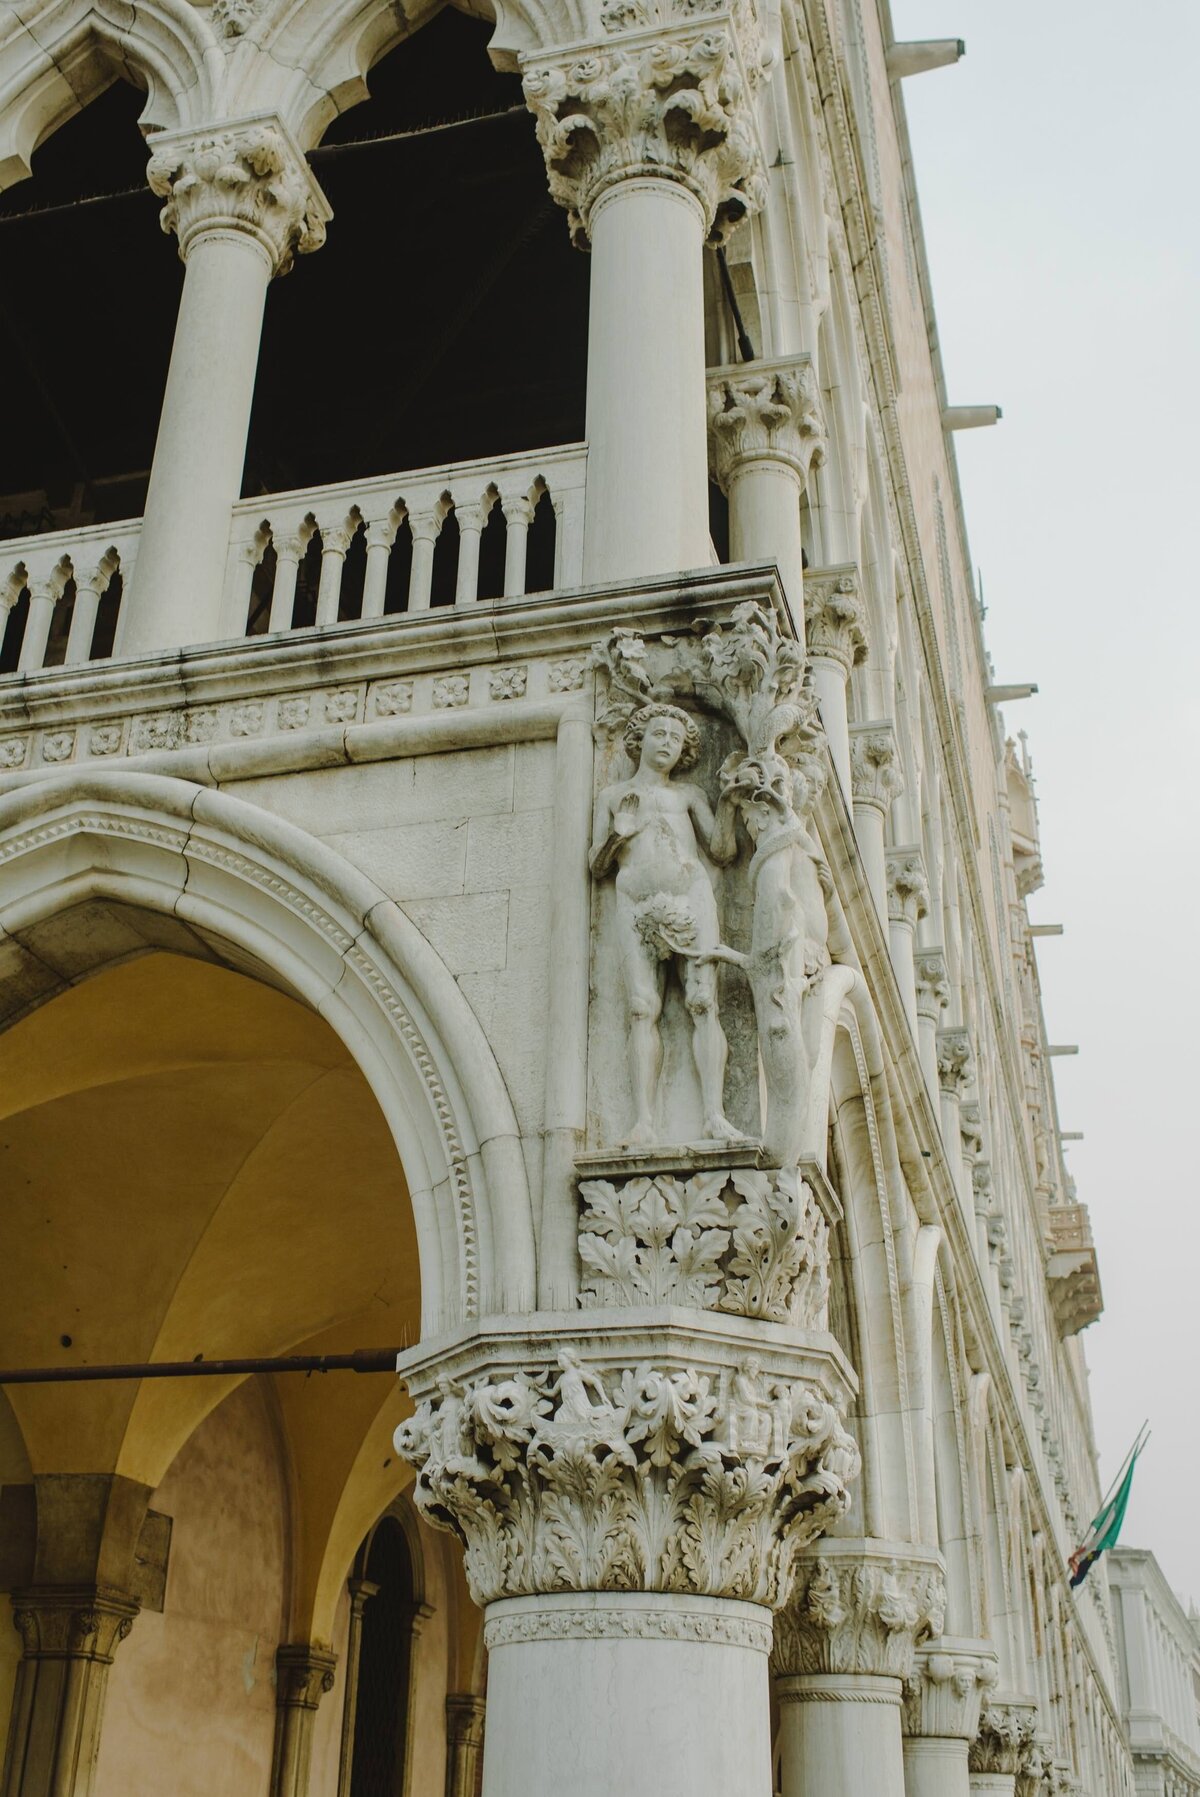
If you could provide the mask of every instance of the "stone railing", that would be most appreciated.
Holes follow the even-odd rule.
[[[581,581],[585,448],[576,445],[256,497],[234,507],[223,600],[221,640],[380,618],[391,612],[415,613],[575,585]],[[119,612],[135,562],[142,521],[135,519],[0,542],[0,670],[10,672],[84,663],[122,652]]]

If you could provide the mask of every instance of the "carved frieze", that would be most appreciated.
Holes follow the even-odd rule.
[[[889,1543],[830,1541],[799,1558],[791,1600],[776,1619],[773,1669],[782,1677],[849,1673],[906,1679],[912,1671],[914,1652],[922,1642],[941,1633],[945,1607],[945,1579],[940,1559]]]
[[[586,248],[593,209],[614,183],[633,177],[677,181],[701,202],[710,241],[720,241],[736,223],[762,206],[766,185],[753,108],[757,48],[751,43],[749,64],[744,63],[731,15],[713,12],[690,21],[627,34],[590,46],[576,46],[560,57],[541,55],[523,61],[524,90],[545,158],[551,195],[566,208],[574,242]]]
[[[810,1186],[797,1171],[733,1170],[700,1171],[686,1178],[663,1173],[620,1181],[581,1181],[580,1195],[585,1205],[580,1224],[579,1247],[583,1270],[580,1302],[582,1306],[664,1304],[710,1309],[813,1329],[826,1327],[828,1303],[828,1226]]]
[[[146,176],[152,191],[166,202],[159,217],[163,231],[177,235],[181,257],[186,260],[194,239],[217,230],[242,231],[266,250],[274,274],[288,273],[295,254],[309,253],[322,245],[331,211],[302,154],[278,120],[264,115],[214,131],[163,134],[157,138]]]
[[[424,1373],[423,1389],[437,1381],[396,1435],[396,1450],[417,1469],[414,1497],[425,1519],[460,1535],[471,1594],[480,1605],[502,1597],[575,1590],[656,1590],[739,1598],[776,1607],[788,1594],[796,1551],[844,1513],[860,1456],[839,1415],[839,1376],[822,1356],[787,1355],[768,1344],[759,1356],[743,1335],[720,1340],[710,1327],[703,1337],[672,1329],[669,1353],[662,1335],[624,1342],[646,1352],[624,1354],[613,1336],[528,1341],[509,1358],[475,1352]]]

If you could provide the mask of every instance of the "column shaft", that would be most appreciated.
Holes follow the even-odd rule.
[[[803,631],[803,556],[800,525],[801,480],[798,472],[783,461],[763,458],[743,463],[729,478],[730,554],[734,562],[776,562],[799,630]]]
[[[616,182],[599,197],[588,219],[592,250],[586,414],[588,457],[583,579],[590,582],[666,572],[706,565],[711,558],[707,512],[704,330],[701,258],[706,222],[700,202],[677,181],[633,177]]]
[[[782,1769],[781,1797],[893,1797],[905,1797],[900,1717],[901,1685],[899,1679],[858,1675],[817,1674],[776,1680],[776,1691],[780,1706],[781,1757]]]
[[[215,639],[220,631],[223,584],[233,505],[239,497],[267,287],[272,273],[270,257],[260,242],[232,230],[217,230],[196,238],[189,247],[183,290],[152,468],[133,590],[122,610],[120,653],[134,656]]]
[[[489,1606],[485,1632],[489,1652],[488,1721],[484,1755],[483,1797],[661,1797],[678,1791],[692,1797],[766,1796],[771,1787],[768,1687],[770,1611],[742,1602],[658,1593],[578,1593],[505,1600]]]
[[[909,1737],[904,1740],[904,1785],[906,1797],[969,1797],[968,1748],[967,1740],[947,1737]]]
[[[813,683],[819,703],[822,721],[828,739],[831,757],[845,796],[849,800],[851,793],[851,775],[847,693],[848,670],[839,663],[827,658],[814,656],[811,663]]]
[[[4,1797],[88,1797],[93,1787],[109,1668],[117,1646],[128,1633],[139,1605],[122,1593],[66,1588],[13,1595],[14,1616],[26,1648],[17,1673],[1,1789]]]

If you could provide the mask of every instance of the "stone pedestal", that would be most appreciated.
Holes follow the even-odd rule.
[[[811,468],[823,459],[824,427],[816,379],[807,356],[709,370],[708,401],[710,462],[715,478],[729,499],[730,559],[736,562],[776,562],[798,630],[803,633],[803,550],[800,525],[800,503]]]
[[[485,1635],[489,1656],[489,1723],[483,1789],[485,1797],[660,1797],[675,1791],[707,1795],[769,1791],[771,1768],[768,1690],[771,1612],[760,1605],[674,1593],[575,1592],[502,1601],[488,1606]]]
[[[310,1779],[313,1729],[316,1713],[322,1697],[332,1691],[335,1680],[336,1654],[305,1644],[279,1646],[276,1655],[276,1722],[270,1797],[307,1797]]]
[[[906,1797],[968,1797],[968,1746],[977,1734],[983,1696],[997,1681],[997,1659],[987,1642],[942,1638],[916,1651],[913,1672],[906,1683],[903,1711],[904,1743],[904,1776]]]
[[[13,1594],[13,1618],[25,1648],[16,1679],[2,1784],[3,1797],[86,1797],[92,1791],[109,1668],[119,1643],[127,1637],[139,1608],[137,1600],[125,1593],[101,1587],[38,1588]]]
[[[770,1789],[768,1658],[771,1614],[788,1592],[796,1552],[843,1513],[859,1456],[840,1422],[847,1375],[827,1335],[700,1312],[610,1308],[587,1320],[577,1314],[497,1320],[476,1334],[415,1350],[400,1362],[418,1407],[396,1436],[397,1451],[418,1469],[413,1498],[427,1520],[461,1535],[470,1593],[486,1610],[489,1678],[484,1797],[656,1797],[678,1790],[705,1797]]]
[[[801,1557],[793,1595],[777,1619],[772,1663],[780,1711],[781,1797],[863,1797],[904,1797],[905,1784],[900,1705],[917,1643],[940,1630],[944,1606],[944,1576],[939,1556],[926,1550],[878,1541],[826,1540]]]
[[[162,227],[177,234],[186,272],[148,489],[135,578],[122,609],[118,643],[120,654],[150,653],[206,641],[244,630],[245,618],[223,621],[221,607],[233,507],[240,491],[267,287],[272,277],[289,269],[293,255],[319,246],[330,211],[302,153],[279,120],[263,114],[208,132],[174,132],[157,135],[148,173],[152,190],[165,200]]]

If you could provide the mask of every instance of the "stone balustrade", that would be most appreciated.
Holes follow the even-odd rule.
[[[221,640],[381,618],[387,612],[417,613],[443,603],[460,606],[576,584],[581,581],[585,448],[576,445],[241,500],[233,510],[221,613]],[[0,613],[5,614],[1,669],[10,673],[86,663],[122,653],[122,623],[142,527],[140,519],[27,536],[0,544]]]

